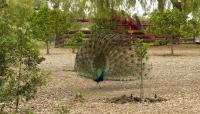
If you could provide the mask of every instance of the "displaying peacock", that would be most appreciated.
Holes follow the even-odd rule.
[[[77,70],[80,74],[80,76],[82,76],[95,80],[100,79],[101,77],[100,73],[98,74],[95,72],[99,69],[103,69],[104,71],[105,77],[103,77],[103,80],[132,80],[137,78],[138,73],[137,60],[138,60],[134,50],[134,46],[132,46],[132,42],[134,36],[126,33],[114,32],[111,31],[109,32],[96,31],[96,32],[92,34],[91,38],[81,47],[76,56],[75,66],[75,70]],[[143,31],[143,28],[141,23],[138,17],[136,16],[135,15],[135,19],[137,26],[137,28]]]
[[[105,32],[97,33],[98,32],[94,33],[93,34],[89,40],[81,47],[76,56],[75,65],[75,70],[77,70],[80,74],[80,76],[83,76],[94,80],[98,78],[96,74],[96,71],[100,68],[105,70],[105,75],[107,75],[103,78],[106,80],[130,80],[135,79],[134,74],[134,70],[136,66],[135,63],[137,59],[134,53],[134,52],[133,48],[131,44],[132,38],[130,35],[126,34],[119,33],[113,32]]]

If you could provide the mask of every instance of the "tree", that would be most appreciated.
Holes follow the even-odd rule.
[[[187,36],[191,37],[195,38],[194,39],[200,35],[200,20],[198,19],[200,19],[199,15],[194,15],[192,19],[190,20],[188,20],[187,25],[188,26],[184,27],[185,31],[188,31],[186,32]]]
[[[2,107],[3,108],[6,104],[10,104],[15,103],[15,111],[18,112],[18,108],[20,101],[24,100],[26,101],[34,97],[35,93],[37,92],[37,88],[44,83],[45,78],[43,74],[37,66],[44,59],[39,56],[39,51],[38,47],[35,42],[35,41],[32,37],[30,26],[27,16],[32,12],[32,8],[27,5],[28,1],[24,0],[19,1],[15,0],[11,0],[7,2],[8,6],[3,9],[0,16],[1,22],[0,26],[1,30],[0,37],[1,38],[0,43],[0,49],[1,47],[0,53],[1,57],[0,58],[0,100]]]
[[[148,59],[147,52],[149,46],[148,44],[143,42],[144,41],[140,39],[136,39],[136,40],[133,45],[134,45],[135,49],[134,47],[134,50],[138,59],[137,62],[138,70],[137,70],[140,77],[140,96],[141,102],[144,98],[144,82],[143,80],[145,75],[146,77],[147,73],[144,72],[147,70],[148,70],[146,64],[146,60]]]
[[[178,9],[186,14],[190,14],[189,13],[198,11],[200,6],[200,1],[198,0],[180,0],[182,1],[176,0],[171,0],[172,3],[174,7]]]
[[[39,10],[34,12],[30,18],[32,29],[33,34],[34,32],[34,37],[35,37],[43,41],[45,41],[46,44],[47,54],[49,54],[49,41],[52,40],[53,36],[56,36],[55,44],[58,45],[58,43],[59,35],[63,34],[69,29],[70,25],[69,21],[67,19],[67,15],[62,11],[58,9],[52,9],[52,10],[47,7],[44,7],[40,9]]]
[[[56,8],[62,5],[63,9],[68,13],[70,12],[69,9],[71,10],[71,13],[75,13],[74,12],[78,13],[80,17],[84,17],[87,16],[86,13],[87,12],[89,16],[96,14],[98,14],[104,17],[105,16],[109,16],[110,14],[112,15],[113,8],[114,9],[118,11],[123,10],[119,7],[123,6],[123,9],[130,13],[128,10],[135,7],[136,1],[140,3],[143,9],[147,14],[153,5],[155,9],[156,7],[160,11],[165,11],[163,10],[167,9],[172,6],[175,8],[179,9],[188,14],[191,12],[198,11],[198,10],[200,6],[200,1],[198,0],[137,0],[139,1],[135,0],[48,0],[55,4],[54,8]],[[158,6],[155,6],[156,3]]]
[[[49,16],[50,12],[50,11],[51,10],[46,7],[39,9],[39,11],[38,12],[34,12],[30,17],[30,19],[32,30],[34,37],[38,39],[39,40],[45,41],[46,44],[47,54],[49,54],[49,41],[50,41],[52,37],[49,37],[53,35],[52,34],[51,21]]]
[[[158,9],[159,11],[163,11],[171,5],[172,6],[174,7],[172,8],[176,8],[183,12],[187,13],[185,14],[189,14],[189,13],[198,11],[200,6],[200,1],[198,0],[153,0],[149,3],[151,4],[155,4],[153,3],[158,2]],[[147,5],[146,2],[148,1],[146,0],[141,0],[140,2],[142,5],[144,9]],[[169,5],[168,7],[166,6]]]
[[[58,9],[53,9],[55,10],[51,10],[51,14],[50,18],[52,23],[51,22],[52,26],[53,33],[55,36],[55,46],[58,47],[59,45],[59,37],[68,31],[69,31],[69,30],[71,26],[70,20],[64,12]]]
[[[182,29],[183,31],[182,26],[183,28],[186,22],[186,17],[183,13],[176,9],[172,9],[174,10],[158,11],[151,14],[149,21],[150,25],[151,25],[148,30],[152,33],[156,35],[162,35],[168,38],[169,38],[171,46],[171,55],[174,55],[174,51],[173,47],[174,39],[181,36],[183,32],[182,33]]]

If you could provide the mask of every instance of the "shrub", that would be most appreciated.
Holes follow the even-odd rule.
[[[58,110],[60,114],[67,114],[71,111],[70,110],[68,107],[64,106],[63,106]]]
[[[81,32],[77,32],[71,37],[73,38],[71,38],[66,42],[66,46],[81,46],[83,44],[84,40],[84,34]]]
[[[77,92],[74,97],[75,101],[83,103],[85,100],[84,96],[82,92]]]

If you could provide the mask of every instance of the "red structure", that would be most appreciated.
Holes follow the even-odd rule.
[[[148,26],[147,22],[143,22],[139,23],[136,21],[136,19],[130,17],[126,18],[124,18],[120,16],[114,16],[113,19],[114,22],[116,22],[116,31],[119,31],[117,30],[123,29],[127,30],[130,34],[131,36],[132,34],[133,38],[140,38],[147,42],[153,41],[154,40],[154,36],[150,34],[144,32],[146,31],[144,31],[149,25]]]
[[[122,39],[116,39],[119,40],[133,40],[129,38],[140,38],[144,40],[145,42],[149,42],[154,41],[155,37],[152,35],[145,32],[145,29],[149,26],[147,22],[144,22],[138,23],[135,18],[131,18],[131,17],[126,18],[119,16],[114,16],[112,20],[113,21],[114,21],[116,25],[113,31],[118,32],[121,30],[124,30],[129,33],[132,37],[129,36],[121,38]],[[89,38],[92,32],[89,30],[82,30],[82,31],[86,36],[87,37]],[[65,38],[60,38],[59,44],[60,42],[60,47],[64,47]],[[77,22],[89,22],[89,20],[87,19],[77,19]],[[79,31],[70,31],[67,33],[68,37],[77,32]]]
[[[123,29],[129,31],[130,35],[132,35],[134,39],[135,38],[141,38],[145,40],[146,41],[152,41],[154,40],[154,36],[150,34],[146,33],[145,32],[144,30],[149,26],[147,22],[143,21],[142,23],[141,21],[141,26],[136,20],[136,19],[130,17],[126,18],[119,16],[114,16],[112,20],[113,21],[116,23],[116,28],[113,30],[116,32],[118,32]],[[89,20],[87,19],[77,19],[78,22],[89,22]],[[92,32],[84,31],[82,32],[87,34]]]

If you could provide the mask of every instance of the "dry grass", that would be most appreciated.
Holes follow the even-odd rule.
[[[124,94],[128,95],[133,94],[133,96],[139,96],[139,81],[119,82],[121,81],[105,81],[101,83],[102,89],[99,88],[94,81],[87,79],[79,77],[76,73],[72,71],[74,63],[75,55],[71,53],[71,50],[67,49],[51,49],[52,55],[44,55],[46,59],[40,66],[43,69],[51,71],[51,76],[49,80],[47,85],[42,87],[37,94],[36,98],[29,102],[23,107],[32,107],[35,113],[48,114],[58,114],[58,108],[62,106],[67,106],[70,110],[70,114],[166,114],[196,114],[200,113],[200,45],[180,45],[175,47],[175,53],[180,56],[162,56],[170,53],[170,49],[164,46],[158,47],[152,47],[149,51],[150,57],[149,61],[153,64],[153,68],[151,73],[149,76],[150,78],[145,80],[145,97],[153,97],[155,93],[159,96],[169,99],[168,101],[159,103],[132,103],[120,104],[106,103],[106,99],[115,97],[120,96]],[[85,99],[85,102],[81,103],[74,100],[74,97],[77,92],[81,92]]]

